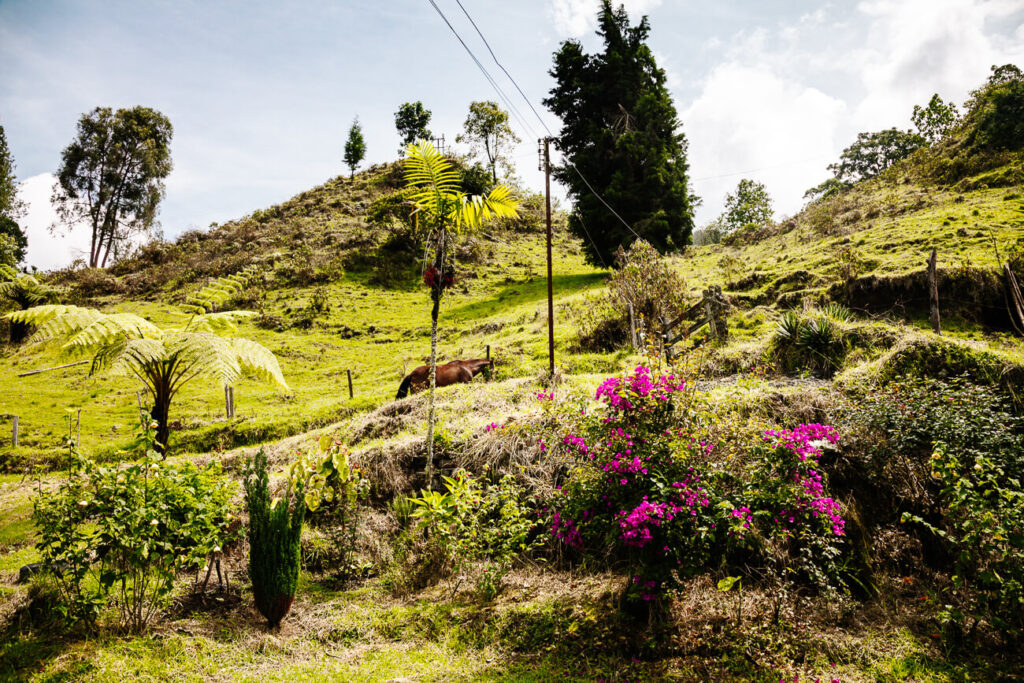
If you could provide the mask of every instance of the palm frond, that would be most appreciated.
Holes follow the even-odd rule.
[[[477,195],[473,196],[461,196],[460,222],[472,229],[479,227],[490,218],[500,218],[504,217],[513,218],[517,216],[518,203],[507,186],[503,185],[498,185],[485,197]]]
[[[277,359],[271,351],[260,344],[251,340],[242,338],[233,338],[231,342],[240,364],[244,371],[252,373],[265,379],[271,379],[285,389],[290,390],[281,370]]]
[[[411,197],[415,203],[435,213],[442,209],[443,196],[460,193],[461,177],[450,161],[438,151],[434,145],[426,141],[411,143],[406,149],[406,158],[404,164],[404,173],[406,184],[419,190]]]

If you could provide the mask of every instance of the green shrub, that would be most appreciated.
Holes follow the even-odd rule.
[[[785,312],[777,324],[772,346],[772,352],[783,371],[808,370],[816,375],[830,377],[841,368],[848,351],[846,332],[840,325],[851,318],[850,311],[837,304],[830,304],[814,317],[806,320],[794,311]]]
[[[290,479],[283,497],[271,499],[267,458],[262,448],[257,455],[247,463],[244,472],[245,501],[250,519],[248,533],[250,548],[249,574],[252,582],[256,607],[271,628],[276,628],[290,609],[296,590],[300,568],[300,539],[306,508],[304,498],[304,483],[301,479],[295,487]]]
[[[483,484],[464,471],[458,471],[454,478],[444,477],[446,492],[423,491],[420,496],[410,499],[417,509],[411,514],[419,520],[419,529],[426,532],[440,544],[447,556],[447,561],[454,577],[452,593],[476,565],[483,565],[477,579],[477,594],[487,601],[500,593],[502,580],[516,558],[536,546],[530,539],[535,520],[531,508],[526,504],[524,491],[511,475],[505,475],[495,484]]]
[[[121,627],[136,633],[143,631],[155,615],[169,604],[177,572],[201,567],[208,555],[217,551],[228,541],[230,485],[221,475],[218,462],[201,468],[191,463],[169,464],[153,449],[153,432],[147,428],[140,437],[141,460],[124,467],[98,465],[69,446],[71,465],[68,478],[55,489],[41,489],[34,501],[34,519],[40,536],[37,545],[45,565],[52,569],[60,591],[62,612],[69,620],[94,625],[101,609],[112,600],[118,607]]]
[[[329,438],[321,440],[322,460],[330,462],[321,487],[320,502],[310,507],[310,523],[321,527],[331,546],[329,553],[321,553],[322,570],[330,570],[341,579],[350,579],[364,574],[370,568],[367,564],[360,562],[356,554],[359,517],[359,503],[369,495],[370,483],[362,474],[359,468],[351,464],[348,451],[339,443]]]

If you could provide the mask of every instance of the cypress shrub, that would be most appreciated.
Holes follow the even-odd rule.
[[[296,590],[300,567],[300,539],[306,508],[303,496],[304,483],[300,480],[293,490],[290,481],[282,498],[271,500],[267,458],[262,448],[254,459],[246,463],[244,475],[245,499],[250,519],[248,534],[250,547],[249,572],[253,587],[255,604],[258,610],[267,620],[270,628],[276,628],[290,609]]]

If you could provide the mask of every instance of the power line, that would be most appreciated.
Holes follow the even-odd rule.
[[[519,123],[524,129],[529,130],[532,136],[536,136],[536,131],[527,123],[522,115],[512,102],[482,64],[460,35],[434,0],[427,0],[432,6],[449,28],[491,85]]]
[[[549,136],[553,137],[552,133],[529,99],[509,72],[497,58],[493,50],[475,22],[462,4],[460,0],[456,0],[459,6],[467,17],[486,46],[494,61],[514,85],[516,89],[527,103],[540,123],[547,132]],[[613,209],[595,189],[574,163],[563,156],[563,160],[569,167],[573,169],[594,196],[638,239],[641,239],[640,235]],[[452,31],[463,45],[480,68],[484,70],[482,66],[462,39],[452,26],[433,0],[428,0],[441,15]],[[484,71],[496,89],[501,90]],[[526,126],[528,128],[533,132],[532,127]]]
[[[830,158],[825,156],[816,156],[774,165],[741,171],[692,179],[693,182],[717,179],[756,172],[766,170],[781,168],[803,163],[807,163],[813,161],[824,160]]]

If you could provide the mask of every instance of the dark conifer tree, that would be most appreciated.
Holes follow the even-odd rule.
[[[596,264],[612,264],[617,247],[630,245],[639,235],[663,252],[681,248],[687,243],[693,227],[693,198],[688,187],[687,143],[666,85],[665,74],[656,64],[650,48],[645,43],[650,30],[646,17],[633,28],[623,7],[614,10],[609,0],[602,0],[598,32],[604,41],[604,52],[587,56],[578,41],[568,39],[555,54],[551,73],[557,83],[543,103],[562,120],[561,134],[554,140],[566,159],[566,164],[554,170],[555,178],[565,184],[575,207],[569,219],[569,229],[583,241],[589,260]],[[631,228],[632,232],[593,195],[573,165]]]

